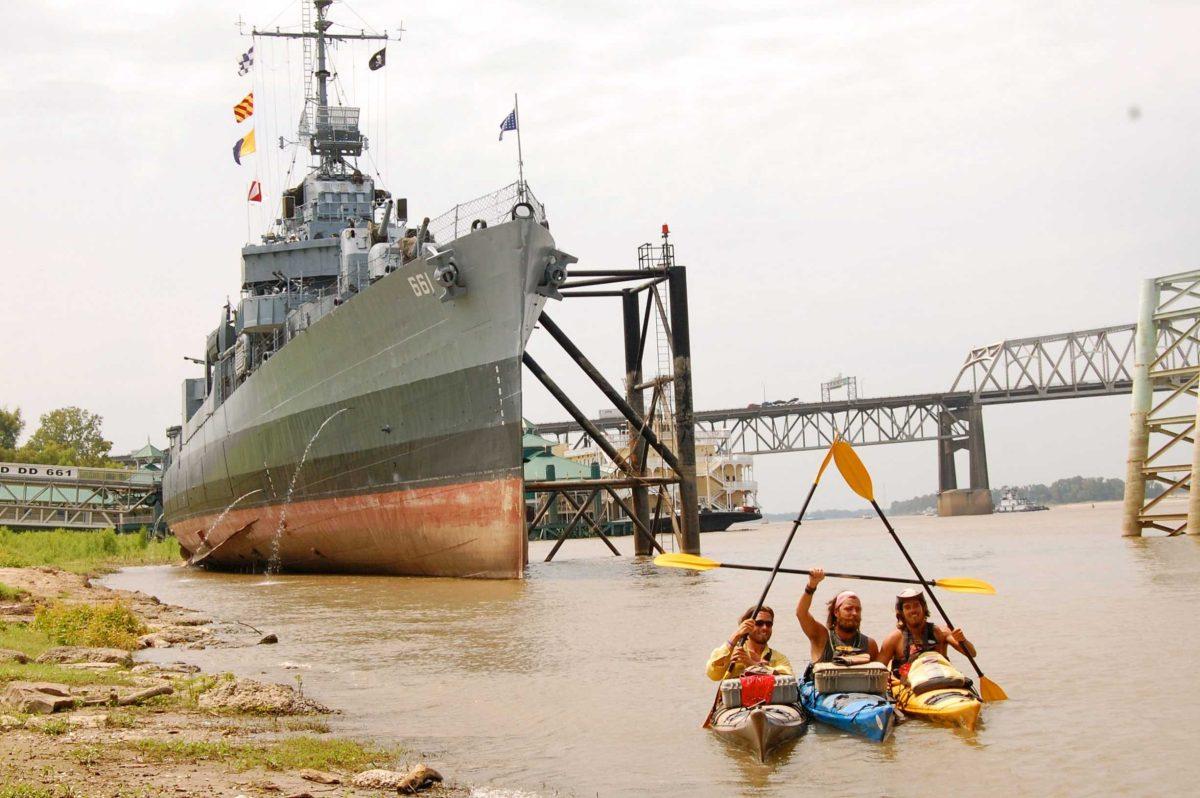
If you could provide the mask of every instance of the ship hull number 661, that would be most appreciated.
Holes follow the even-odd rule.
[[[425,273],[419,273],[408,277],[408,282],[415,296],[427,296],[433,294],[433,288],[432,283]]]

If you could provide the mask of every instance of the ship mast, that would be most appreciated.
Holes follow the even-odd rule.
[[[346,156],[355,157],[361,155],[366,143],[358,127],[359,108],[343,106],[330,107],[328,100],[328,81],[331,75],[327,65],[327,48],[330,41],[369,40],[396,40],[385,31],[381,34],[370,34],[364,30],[357,34],[328,32],[333,23],[325,16],[333,0],[312,0],[317,16],[311,31],[303,30],[298,33],[281,31],[277,28],[273,31],[252,30],[252,36],[307,40],[316,44],[316,52],[317,106],[315,110],[315,125],[309,126],[307,113],[302,113],[299,133],[302,139],[308,136],[310,153],[320,157],[320,173],[335,174],[344,165]]]

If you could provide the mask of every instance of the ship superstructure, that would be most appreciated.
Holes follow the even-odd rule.
[[[169,429],[170,450],[163,488],[166,519],[192,562],[228,567],[518,578],[526,564],[521,443],[521,355],[543,303],[557,295],[573,257],[557,249],[542,207],[523,180],[419,224],[410,224],[406,199],[397,199],[356,166],[366,143],[359,127],[359,108],[329,104],[327,50],[332,41],[383,38],[372,34],[332,34],[327,14],[331,0],[315,0],[312,29],[294,33],[255,31],[254,35],[302,38],[314,49],[315,98],[301,114],[300,137],[314,163],[302,181],[283,192],[280,216],[259,242],[242,248],[240,299],[226,306],[205,344],[205,377],[184,381],[182,426]]]

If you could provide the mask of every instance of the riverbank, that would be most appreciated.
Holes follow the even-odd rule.
[[[764,766],[698,727],[715,689],[703,672],[704,661],[761,593],[767,575],[724,568],[701,573],[661,568],[632,555],[633,538],[617,538],[618,558],[598,539],[567,540],[552,562],[542,562],[554,542],[531,542],[527,580],[509,581],[286,574],[271,577],[163,567],[125,569],[102,580],[106,586],[144,592],[225,619],[239,619],[280,635],[279,645],[180,652],[205,670],[289,683],[302,671],[305,691],[346,712],[328,719],[333,732],[431,753],[430,764],[477,789],[502,794],[595,796],[653,795],[659,798],[743,795],[782,798],[806,792],[832,796],[878,796],[882,784],[925,784],[933,772],[970,773],[970,792],[976,796],[1184,793],[1200,778],[1200,764],[1189,758],[1200,701],[1192,692],[1163,689],[1200,650],[1187,629],[1200,596],[1200,539],[1120,536],[1121,502],[1056,507],[1049,512],[949,518],[915,516],[893,521],[899,535],[926,576],[982,578],[997,587],[997,595],[940,594],[947,612],[979,648],[981,667],[1012,699],[984,707],[981,725],[969,735],[913,720],[880,746],[818,723]],[[811,522],[801,526],[785,565],[908,578],[908,565],[877,518]],[[1162,648],[1120,679],[1122,707],[1115,725],[1113,703],[1096,700],[1113,683],[1112,669],[1063,671],[1029,652],[1032,628],[1061,628],[1101,649],[1120,645],[1122,630],[1135,628]],[[721,562],[771,566],[792,527],[788,522],[702,536],[703,554]],[[767,599],[780,615],[771,643],[801,669],[809,646],[791,611],[807,583],[804,576],[780,575]],[[843,588],[854,590],[864,602],[864,632],[879,638],[893,626],[897,585],[827,578],[815,598],[821,605]],[[1158,757],[1130,740],[1154,740]],[[963,672],[971,666],[956,654],[950,657]],[[171,648],[146,657],[175,657]]]
[[[123,567],[146,565],[173,564],[180,560],[180,549],[174,538],[156,539],[146,531],[118,534],[111,529],[99,530],[66,529],[14,531],[6,527],[0,527],[0,568],[18,568],[34,566],[53,566],[73,573],[94,575],[114,571]]]
[[[31,566],[0,569],[0,798],[57,798],[61,796],[243,795],[248,796],[348,796],[395,795],[402,778],[426,784],[429,795],[468,795],[467,789],[434,781],[434,773],[401,747],[330,735],[328,719],[335,712],[305,693],[301,677],[292,685],[235,678],[231,673],[202,673],[198,667],[178,662],[137,662],[136,652],[143,648],[236,648],[271,644],[274,636],[244,624],[225,624],[194,611],[162,603],[145,593],[94,586],[88,576],[49,566]]]

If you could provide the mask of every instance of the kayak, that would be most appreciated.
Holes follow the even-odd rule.
[[[807,726],[808,717],[801,704],[760,704],[752,707],[736,707],[719,710],[714,716],[712,728],[719,736],[753,751],[761,762],[765,762],[768,754],[777,747],[800,736]]]
[[[895,713],[887,697],[875,694],[850,692],[818,693],[812,681],[802,683],[800,690],[802,705],[814,719],[843,730],[863,736],[874,741],[883,741],[889,736],[895,726]]]
[[[945,657],[934,651],[921,653],[913,662],[905,679],[892,682],[891,694],[898,708],[908,715],[945,725],[961,727],[970,730],[975,728],[981,709],[981,703],[971,686],[971,681],[951,665]]]

